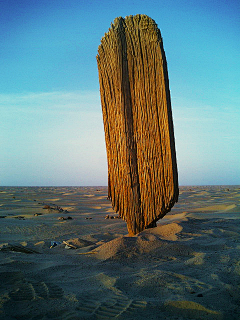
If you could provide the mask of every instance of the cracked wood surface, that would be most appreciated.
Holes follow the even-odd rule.
[[[98,65],[101,101],[103,117],[108,164],[108,195],[112,202],[113,208],[127,223],[129,235],[134,235],[149,227],[155,226],[157,221],[170,211],[174,204],[178,199],[178,178],[171,106],[167,64],[160,31],[154,21],[146,15],[137,15],[124,18],[120,17],[115,19],[109,30],[102,39],[98,49],[97,61]]]

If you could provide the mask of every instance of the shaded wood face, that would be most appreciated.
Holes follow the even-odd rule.
[[[108,31],[102,39],[98,49],[97,61],[98,65],[101,100],[108,162],[108,195],[112,202],[113,207],[127,223],[129,235],[134,235],[153,225],[169,211],[178,199],[178,179],[172,116],[167,65],[160,32],[154,20],[145,15],[137,15],[124,18],[116,18]]]

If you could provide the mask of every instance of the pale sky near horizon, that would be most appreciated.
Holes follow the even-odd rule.
[[[64,186],[107,185],[107,163],[99,91],[98,75],[96,59],[97,49],[101,39],[115,17],[139,14],[147,14],[156,21],[161,32],[167,59],[171,94],[179,177],[179,185],[193,185],[240,184],[240,59],[240,2],[236,0],[170,0],[166,1],[86,0],[0,0],[0,120],[0,186]]]

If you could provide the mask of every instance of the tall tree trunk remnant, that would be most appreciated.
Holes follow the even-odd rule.
[[[137,15],[124,18],[120,17],[115,19],[109,30],[102,39],[98,49],[97,61],[98,65],[101,101],[104,125],[108,165],[108,195],[112,202],[112,206],[127,223],[129,235],[134,235],[149,227],[155,226],[157,221],[170,211],[174,204],[178,199],[179,189],[172,116],[167,64],[160,31],[154,21],[146,15]]]

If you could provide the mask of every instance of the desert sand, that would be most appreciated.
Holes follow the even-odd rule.
[[[69,320],[88,319],[240,319],[240,186],[203,186],[201,187],[180,187],[179,201],[169,213],[158,223],[156,228],[146,230],[133,237],[128,237],[126,223],[115,214],[107,197],[107,187],[0,187],[0,319],[43,319],[65,319]]]

